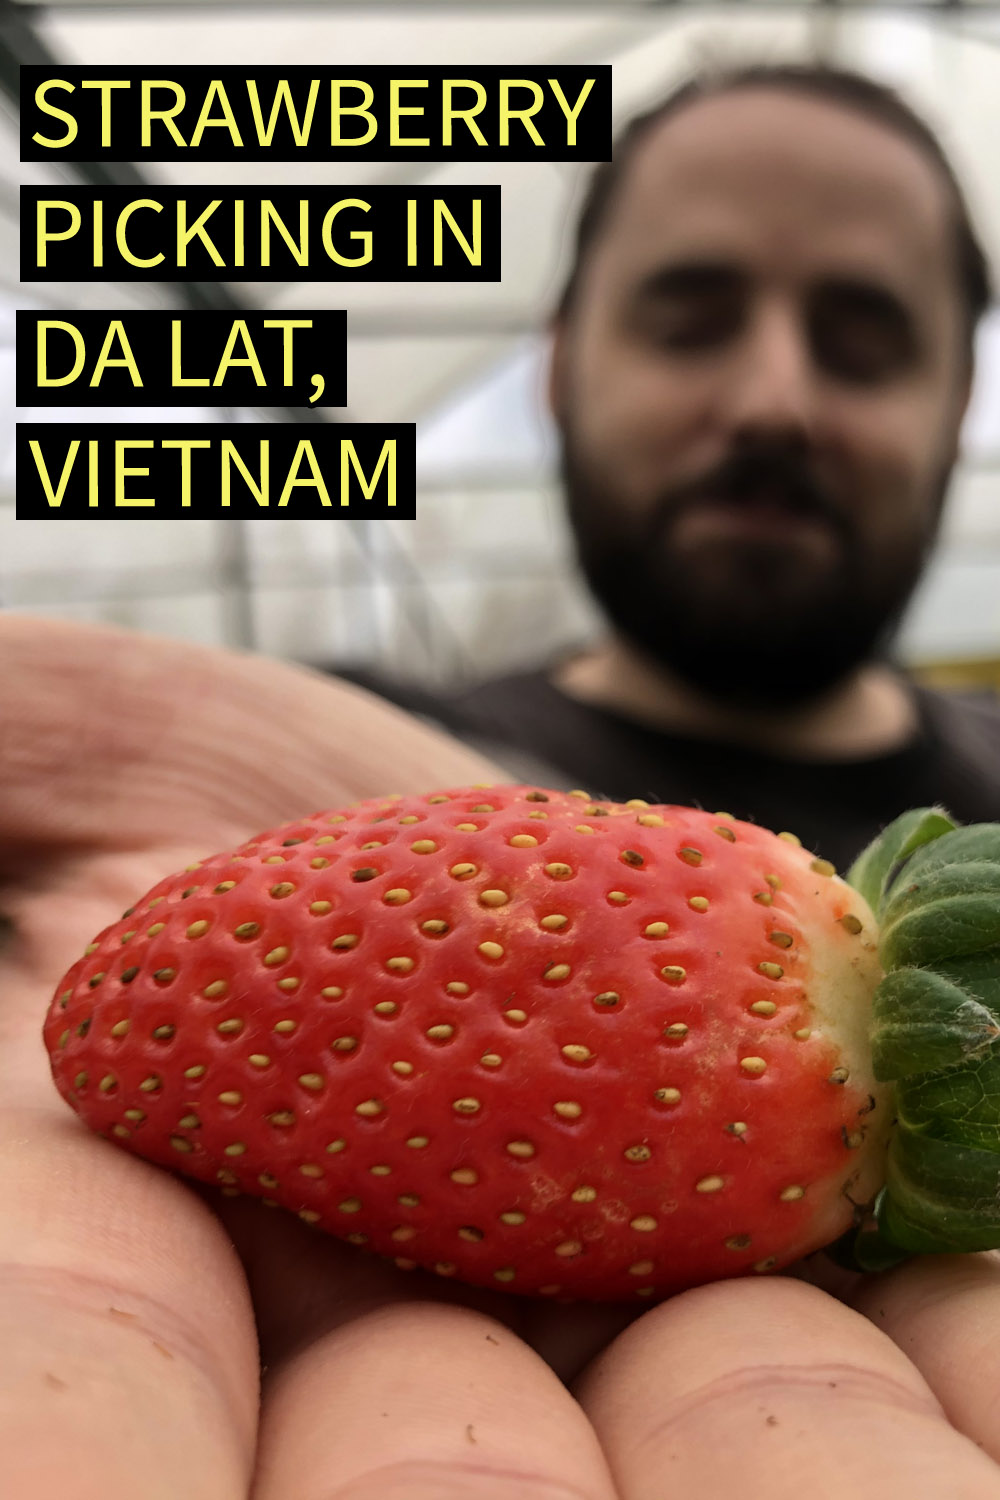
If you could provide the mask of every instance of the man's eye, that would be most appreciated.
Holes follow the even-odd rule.
[[[739,320],[738,310],[732,306],[715,304],[672,310],[665,310],[651,316],[646,331],[655,344],[668,349],[685,350],[709,347],[722,342],[734,332]]]
[[[812,333],[816,359],[828,370],[844,379],[871,383],[894,376],[911,362],[916,353],[914,335],[904,319],[888,315],[880,309],[832,304],[818,310],[813,321]]]
[[[818,342],[818,352],[821,362],[834,373],[854,380],[873,381],[891,375],[905,363],[905,350],[901,348],[898,340],[885,330],[861,326],[853,327],[846,325],[826,329],[824,335]]]

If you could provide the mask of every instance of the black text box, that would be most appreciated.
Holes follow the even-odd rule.
[[[80,423],[17,423],[17,518],[133,518],[282,517],[415,519],[415,425],[403,423],[214,424],[153,422],[148,424]]]
[[[216,67],[192,65],[135,68],[25,65],[21,69],[21,161],[263,160],[604,161],[611,155],[611,66],[589,67],[339,67],[335,70],[308,66]]]
[[[157,188],[143,194],[123,188],[21,188],[21,281],[436,281],[487,282],[500,280],[500,186],[250,187],[200,186],[196,188]]]
[[[203,311],[93,311],[43,312],[19,310],[16,314],[17,360],[16,398],[18,407],[71,405],[83,407],[134,406],[344,406],[347,400],[345,311],[293,311],[288,313]]]

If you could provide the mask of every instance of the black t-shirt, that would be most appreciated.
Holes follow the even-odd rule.
[[[361,672],[340,673],[443,728],[488,756],[515,780],[566,790],[581,788],[594,798],[619,801],[640,797],[650,802],[686,804],[723,812],[777,831],[793,831],[807,848],[832,861],[841,873],[886,824],[908,808],[941,804],[959,823],[1000,821],[1000,703],[994,697],[946,694],[912,686],[920,723],[915,739],[903,748],[860,760],[787,760],[770,753],[665,731],[567,696],[553,684],[546,672],[534,671],[491,680],[464,691],[440,696]]]

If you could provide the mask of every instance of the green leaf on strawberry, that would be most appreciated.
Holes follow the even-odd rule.
[[[847,876],[865,891],[880,923],[879,957],[886,974],[874,995],[872,1045],[875,1077],[894,1084],[896,1120],[887,1157],[886,1180],[870,1221],[841,1244],[841,1253],[864,1269],[877,1269],[917,1253],[980,1251],[1000,1246],[1000,824],[959,827],[939,808],[914,810],[895,821],[858,860]]]

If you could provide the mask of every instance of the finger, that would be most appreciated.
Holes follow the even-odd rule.
[[[0,962],[0,1175],[4,1184],[0,1229],[0,1490],[9,1495],[100,1497],[107,1500],[245,1500],[252,1471],[259,1386],[258,1355],[249,1295],[230,1241],[201,1203],[169,1174],[149,1166],[86,1130],[54,1089],[40,1031],[46,1003],[39,977],[76,956],[67,949],[93,932],[91,902],[110,898],[124,905],[119,881],[139,872],[127,861],[117,872],[96,861],[91,897],[55,907],[51,926],[39,923],[37,953],[21,933]]]
[[[5,1495],[125,1500],[246,1500],[253,1469],[259,1378],[252,1309],[233,1249],[207,1210],[175,1180],[89,1134],[68,1114],[0,1109],[0,1167],[5,1190],[0,1225],[0,1487]]]
[[[1000,1252],[920,1257],[889,1273],[865,1279],[852,1298],[852,1305],[892,1339],[921,1372],[954,1426],[1000,1463]]]
[[[473,1308],[442,1303],[394,1302],[352,1319],[265,1375],[254,1500],[392,1500],[569,1500],[618,1500],[604,1458],[581,1410],[550,1368],[503,1324]]]
[[[908,1500],[940,1500],[946,1493],[967,1500],[998,1500],[1000,1477],[996,1467],[973,1443],[952,1428],[921,1375],[893,1343],[853,1311],[807,1284],[787,1278],[733,1281],[697,1288],[648,1311],[590,1366],[574,1389],[598,1436],[624,1500],[662,1500],[664,1493],[719,1500],[738,1494],[744,1500],[884,1500],[885,1495],[905,1495]]]
[[[562,1382],[515,1333],[529,1317],[535,1303],[419,1271],[401,1271],[388,1259],[358,1250],[244,1196],[225,1199],[221,1214],[247,1268],[257,1314],[265,1376],[255,1500],[464,1500],[603,1500],[612,1500],[614,1492],[592,1430]]]
[[[179,842],[248,833],[317,808],[369,796],[504,779],[487,760],[359,688],[283,662],[113,629],[10,615],[0,619],[0,846],[139,847],[165,838]]]

